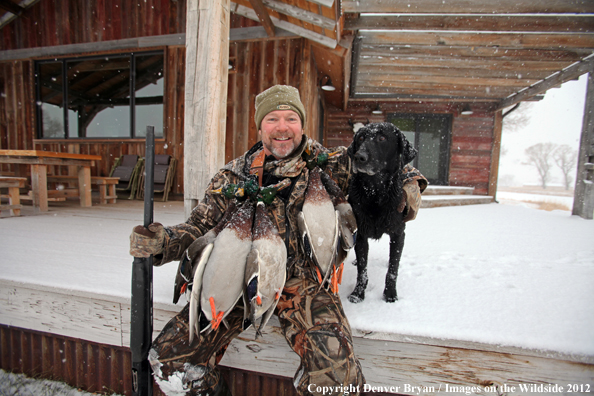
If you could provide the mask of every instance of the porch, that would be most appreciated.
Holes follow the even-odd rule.
[[[35,213],[25,204],[21,217],[0,218],[0,249],[3,253],[0,263],[0,367],[6,370],[56,378],[90,391],[130,394],[129,326],[131,258],[128,254],[128,236],[133,226],[142,222],[143,202],[138,200],[118,199],[117,203],[81,208],[76,201],[53,202],[48,213]],[[367,300],[359,306],[345,302],[345,308],[355,333],[355,347],[369,385],[380,391],[371,394],[434,394],[445,386],[480,387],[478,394],[497,394],[507,386],[508,394],[524,394],[518,384],[549,384],[594,386],[594,353],[569,353],[544,345],[530,347],[486,341],[480,337],[435,337],[428,327],[443,328],[446,335],[455,330],[444,318],[458,315],[466,309],[484,320],[510,314],[504,300],[493,296],[490,308],[452,303],[453,312],[442,317],[423,318],[427,332],[377,331],[363,325],[357,310],[377,310],[377,320],[383,320],[386,310],[397,310],[398,322],[407,323],[407,305],[420,303],[411,290],[424,286],[418,271],[425,265],[419,254],[430,257],[435,245],[443,256],[448,250],[439,248],[445,229],[457,234],[459,230],[443,222],[441,217],[456,218],[456,224],[468,229],[479,218],[489,228],[483,209],[497,208],[508,212],[502,205],[491,204],[461,207],[423,209],[407,229],[404,262],[416,265],[402,267],[401,278],[403,299],[392,306],[378,301],[382,279],[376,279],[377,289],[370,288]],[[263,337],[256,341],[251,329],[232,343],[221,363],[236,396],[294,394],[291,379],[299,363],[284,341],[277,321],[265,330]],[[173,282],[177,265],[172,263],[154,270],[154,336],[183,305],[171,305]],[[182,201],[159,202],[155,200],[155,221],[176,225],[184,220]],[[341,295],[350,293],[354,271],[351,256],[347,260]],[[497,274],[477,268],[471,280],[490,279],[482,289],[497,281]],[[546,333],[545,312],[532,318],[534,328]],[[581,326],[569,322],[563,338],[580,340],[573,332]],[[449,301],[457,286],[451,285],[441,301]],[[431,273],[439,273],[440,259],[434,256]],[[577,218],[570,226],[588,227],[590,223]],[[446,258],[444,263],[455,268],[457,258]],[[497,258],[485,268],[498,267]],[[513,292],[499,288],[502,297]],[[524,301],[532,301],[534,296],[525,296]],[[491,238],[486,230],[482,237]],[[464,394],[464,390],[449,394]],[[425,296],[435,304],[433,297]]]

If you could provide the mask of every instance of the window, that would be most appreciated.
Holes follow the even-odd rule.
[[[411,143],[418,150],[418,154],[413,163],[429,181],[431,184],[440,185],[448,185],[449,151],[449,142],[451,118],[446,115],[406,114],[390,114],[388,120],[400,129]]]
[[[74,138],[140,138],[145,136],[147,125],[155,126],[155,137],[163,137],[163,95],[164,91],[163,52],[153,52],[124,54],[42,61],[36,62],[37,118],[37,138],[76,139]]]

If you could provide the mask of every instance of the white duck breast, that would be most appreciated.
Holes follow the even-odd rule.
[[[310,172],[308,185],[302,210],[298,218],[298,224],[306,250],[309,248],[314,261],[320,269],[322,276],[325,280],[331,271],[335,258],[338,240],[338,214],[335,210],[332,201],[321,180],[319,168],[315,168]]]
[[[203,329],[202,331],[212,328],[216,329],[221,320],[231,311],[242,294],[246,260],[251,248],[252,240],[252,224],[254,208],[252,203],[246,201],[233,215],[229,222],[216,238],[202,278],[202,284],[200,302],[202,313],[211,324]]]
[[[340,218],[339,224],[340,230],[341,242],[343,249],[348,251],[354,246],[357,229],[357,225],[355,216],[351,206],[348,202],[342,191],[335,181],[330,176],[324,172],[320,172],[320,176],[323,184],[331,198],[335,208],[339,212]]]
[[[254,222],[252,247],[247,259],[244,288],[245,316],[257,329],[256,338],[260,335],[262,330],[272,315],[282,292],[286,279],[286,269],[287,253],[285,244],[279,234],[277,229],[267,214],[264,203],[258,202]],[[258,327],[256,322],[261,319]]]

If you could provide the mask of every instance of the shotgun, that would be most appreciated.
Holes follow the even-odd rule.
[[[151,346],[153,326],[153,256],[146,258],[134,258],[132,269],[130,346],[132,354],[132,383],[134,396],[152,396],[153,384],[148,358],[149,351]],[[144,209],[144,227],[148,227],[153,221],[154,171],[154,126],[147,126],[145,164]]]

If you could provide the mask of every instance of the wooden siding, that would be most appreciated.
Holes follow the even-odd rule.
[[[121,394],[129,394],[130,384],[129,330],[130,304],[129,299],[104,294],[10,281],[1,279],[0,287],[0,369],[63,380],[74,386],[96,391],[105,391],[106,387]],[[466,341],[427,338],[420,336],[357,331],[353,329],[353,343],[368,384],[385,389],[396,389],[403,394],[433,395],[445,383],[464,387],[512,385],[517,390],[506,393],[510,395],[522,395],[518,384],[594,384],[594,357],[585,355],[568,355],[552,351],[493,345]],[[249,329],[232,341],[220,363],[229,379],[235,395],[293,395],[291,378],[299,366],[299,357],[290,351],[277,318],[273,317],[260,338],[256,340],[254,328]],[[154,307],[154,337],[160,332],[170,318],[179,311],[179,307],[158,302]],[[496,394],[495,387],[476,394]],[[416,387],[427,387],[423,391]]]
[[[470,116],[458,116],[460,110],[459,105],[443,102],[426,103],[422,102],[384,102],[380,104],[384,114],[375,115],[370,112],[376,107],[377,102],[371,102],[356,101],[349,104],[347,111],[342,111],[333,107],[327,109],[325,125],[325,142],[327,146],[350,145],[353,134],[349,121],[353,123],[384,122],[390,113],[443,114],[453,114],[451,137],[449,172],[449,185],[455,186],[474,187],[474,194],[485,195],[489,192],[489,178],[491,174],[492,151],[494,140],[495,114],[487,104],[478,104],[474,114]]]
[[[23,12],[21,16],[0,30],[0,50],[18,49],[104,41],[179,33],[185,33],[186,1],[154,0],[131,1],[117,0],[42,0]]]

